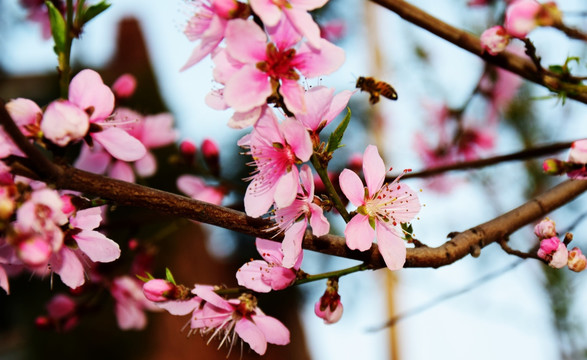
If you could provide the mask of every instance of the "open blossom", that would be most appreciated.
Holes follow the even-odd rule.
[[[555,236],[555,237],[548,238],[541,240],[539,249],[537,253],[538,257],[539,257],[547,261],[549,265],[554,268],[561,268],[567,265],[568,259],[568,252],[567,248],[563,242],[561,242],[559,238]]]
[[[237,299],[226,300],[215,293],[210,287],[197,285],[192,292],[200,298],[205,301],[204,305],[196,309],[193,313],[190,325],[192,333],[198,331],[204,334],[212,333],[212,337],[218,335],[223,343],[228,343],[231,347],[235,344],[237,335],[261,356],[266,352],[267,344],[285,345],[290,342],[290,334],[288,329],[278,320],[263,313],[257,306],[256,298],[249,294],[243,294]]]
[[[311,16],[308,11],[314,10],[320,8],[326,4],[328,0],[289,0],[283,1],[261,0],[250,0],[252,10],[261,18],[265,26],[270,27],[277,25],[280,20],[284,19],[289,22],[298,34],[307,38],[308,42],[315,48],[320,48],[321,44],[320,29]]]
[[[303,165],[300,172],[300,177],[301,183],[298,187],[296,198],[290,205],[276,208],[273,218],[277,225],[276,227],[285,232],[285,236],[281,246],[283,254],[283,266],[289,268],[295,265],[302,253],[302,242],[308,223],[311,225],[313,234],[317,236],[328,234],[331,225],[323,214],[323,209],[314,202],[314,182],[311,170],[308,165]]]
[[[309,160],[313,150],[310,137],[305,128],[297,121],[293,119],[287,119],[279,124],[273,112],[269,112],[257,122],[252,132],[241,139],[238,144],[249,149],[248,153],[252,156],[256,169],[246,192],[244,202],[247,215],[255,217],[264,215],[274,202],[279,207],[284,207],[290,205],[296,197],[299,180],[297,164]]]
[[[525,38],[529,32],[538,26],[555,26],[562,21],[562,13],[554,2],[539,3],[535,0],[518,0],[511,3],[506,10],[505,19],[505,28],[510,35],[519,38]]]
[[[397,228],[400,224],[411,221],[421,208],[417,195],[411,188],[404,184],[399,184],[399,177],[389,184],[384,184],[386,168],[374,145],[369,145],[364,152],[363,161],[363,171],[367,185],[366,190],[358,175],[345,168],[340,175],[340,186],[345,196],[357,207],[357,213],[348,223],[345,230],[345,234],[347,245],[351,250],[367,251],[371,246],[374,238],[376,237],[380,251],[389,269],[394,270],[402,268],[406,257],[406,248]]]
[[[318,133],[332,121],[336,116],[342,112],[347,105],[354,91],[344,90],[334,96],[334,89],[321,86],[317,86],[305,92],[304,99],[307,109],[306,114],[297,114],[296,117],[308,130]]]
[[[247,112],[265,103],[268,97],[278,90],[287,108],[295,114],[307,112],[304,100],[304,90],[298,82],[302,75],[306,77],[315,77],[331,73],[340,67],[344,61],[344,50],[323,39],[320,39],[320,51],[305,44],[297,45],[301,39],[286,21],[281,21],[275,26],[268,29],[271,42],[267,42],[267,34],[253,21],[237,19],[229,22],[226,31],[226,54],[222,56],[214,56],[216,66],[214,76],[217,81],[225,84],[224,97],[226,104],[238,112]]]
[[[501,26],[495,26],[486,30],[481,34],[480,39],[482,48],[490,54],[495,55],[503,51],[507,46],[509,42],[510,38],[505,29]]]
[[[296,271],[299,270],[303,256],[299,256],[293,267],[284,267],[283,262],[284,255],[281,250],[281,246],[278,242],[257,238],[256,243],[257,250],[264,260],[255,260],[245,263],[237,272],[236,277],[239,285],[244,286],[254,291],[266,293],[272,290],[281,290],[290,286],[296,279]]]
[[[128,276],[121,276],[114,279],[110,290],[112,295],[115,300],[115,312],[119,327],[124,330],[140,330],[145,328],[147,321],[145,311],[157,311],[160,309],[144,297],[142,290],[142,284],[138,279],[134,279]]]

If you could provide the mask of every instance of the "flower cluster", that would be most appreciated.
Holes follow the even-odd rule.
[[[561,23],[562,19],[562,14],[554,2],[548,2],[542,4],[535,0],[517,0],[511,2],[506,9],[504,26],[499,25],[491,27],[483,32],[480,39],[483,50],[494,56],[503,51],[507,46],[512,38],[524,39],[534,29],[539,26],[555,26]]]
[[[550,175],[558,175],[567,174],[568,177],[572,179],[587,179],[587,139],[581,139],[583,140],[578,140],[572,143],[569,153],[567,161],[564,161],[553,158],[546,159],[543,163],[543,168],[544,172]]]
[[[562,268],[567,266],[572,270],[576,272],[583,271],[587,265],[587,259],[580,249],[576,247],[569,252],[567,248],[567,244],[559,239],[556,232],[555,222],[549,218],[545,218],[535,226],[534,231],[540,240],[540,247],[537,253],[538,257],[546,261],[548,265],[554,268]],[[565,239],[569,238],[568,234]]]

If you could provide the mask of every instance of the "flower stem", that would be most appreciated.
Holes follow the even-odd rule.
[[[73,27],[73,0],[67,0],[66,9],[65,46],[62,52],[58,53],[58,67],[60,79],[60,93],[62,98],[67,99],[71,72],[70,61],[72,43],[74,38]]]
[[[327,170],[325,166],[323,166],[316,154],[312,154],[311,161],[313,165],[324,185],[335,207],[341,215],[347,224],[350,221],[351,217],[347,211],[333,185],[328,176]]]
[[[352,273],[367,270],[372,268],[368,265],[364,263],[359,265],[358,265],[344,269],[320,274],[312,275],[306,275],[302,278],[295,281],[294,285],[298,285],[319,280],[328,278],[344,276]]]

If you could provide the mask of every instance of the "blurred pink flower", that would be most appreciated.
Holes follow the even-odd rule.
[[[480,37],[481,45],[484,51],[487,51],[490,55],[495,55],[501,52],[506,48],[509,43],[510,38],[505,29],[501,26],[493,26],[482,33]]]
[[[580,272],[584,270],[587,266],[587,259],[586,257],[579,248],[575,247],[568,254],[568,265],[569,269],[576,272]]]
[[[115,305],[115,312],[119,327],[124,330],[143,330],[148,322],[144,311],[155,311],[160,310],[144,296],[142,289],[142,284],[138,279],[134,279],[128,276],[121,276],[114,279],[110,288],[111,293],[116,302]]]

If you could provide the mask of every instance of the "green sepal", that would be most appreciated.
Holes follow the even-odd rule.
[[[332,153],[339,148],[343,146],[340,144],[344,134],[350,121],[351,114],[350,108],[347,108],[347,113],[342,121],[335,130],[331,133],[326,149],[326,154]]]
[[[407,240],[410,244],[413,240],[413,227],[411,223],[401,223],[402,233],[403,231],[404,239]]]
[[[45,3],[48,9],[50,23],[52,35],[55,43],[55,47],[54,49],[57,55],[65,51],[66,37],[66,25],[65,20],[59,10],[55,7],[53,3],[47,0]]]
[[[144,282],[147,282],[154,279],[153,275],[148,272],[146,272],[147,277],[144,277],[137,274],[138,275],[135,275],[138,279]]]
[[[171,272],[168,267],[167,269],[166,267],[166,280],[172,283],[172,284],[177,285]]]
[[[82,12],[81,17],[81,25],[82,25],[88,22],[110,7],[112,5],[104,1],[103,1],[99,3],[88,7],[85,11]]]

